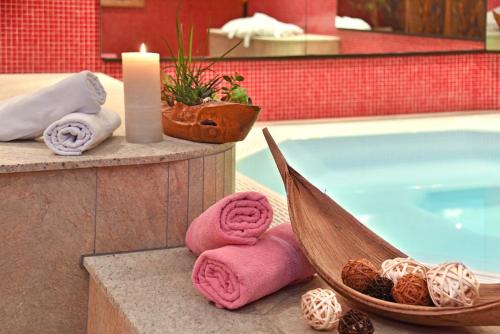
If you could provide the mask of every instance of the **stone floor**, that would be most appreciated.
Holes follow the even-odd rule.
[[[191,272],[195,258],[185,247],[167,250],[159,250],[125,254],[88,257],[83,261],[92,278],[110,300],[112,305],[128,324],[132,328],[131,332],[150,334],[163,333],[272,333],[282,334],[316,333],[301,319],[300,296],[309,289],[326,286],[320,279],[316,278],[309,282],[286,288],[236,311],[221,310],[215,307],[197,293],[191,283]],[[500,327],[452,328],[432,328],[409,325],[371,316],[377,333],[394,334],[422,333],[429,334],[500,334]],[[341,299],[344,310],[349,308],[348,304]]]

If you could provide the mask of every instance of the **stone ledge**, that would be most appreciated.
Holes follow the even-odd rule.
[[[68,169],[150,164],[182,160],[211,155],[226,151],[235,144],[201,144],[165,136],[162,142],[151,144],[137,144],[127,143],[123,136],[114,136],[92,150],[87,152],[80,156],[58,156],[48,149],[42,140],[32,141],[19,141],[4,143],[0,143],[0,173],[10,173]]]
[[[103,74],[96,74],[107,92],[107,100],[103,107],[119,114],[122,120],[121,126],[115,131],[114,136],[95,148],[85,153],[81,156],[58,156],[48,149],[41,139],[34,141],[17,141],[0,143],[0,173],[30,172],[37,171],[118,166],[159,163],[175,161],[216,154],[230,149],[234,144],[230,143],[221,145],[197,143],[164,136],[163,142],[151,144],[133,144],[125,142],[125,126],[123,88],[122,82]],[[0,100],[32,92],[55,83],[71,75],[71,73],[61,73],[57,74],[0,74]]]
[[[287,288],[236,311],[219,310],[197,293],[191,283],[191,272],[195,258],[185,247],[167,250],[160,250],[114,255],[88,257],[84,258],[84,265],[91,277],[91,285],[95,284],[108,300],[113,310],[101,308],[95,305],[88,305],[94,314],[89,319],[88,329],[106,327],[106,322],[119,323],[126,327],[130,326],[132,333],[142,333],[146,334],[165,333],[276,333],[282,334],[317,333],[306,325],[302,319],[299,302],[301,295],[309,289],[326,286],[318,277],[309,282]],[[500,327],[452,328],[433,328],[408,325],[372,316],[377,333],[396,334],[422,333],[429,334],[492,334],[499,333]],[[106,312],[107,316],[96,317],[94,312]],[[347,303],[341,298],[343,308],[348,309]]]

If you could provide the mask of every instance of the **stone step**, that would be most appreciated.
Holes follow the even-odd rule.
[[[250,333],[255,334],[262,333],[293,334],[316,333],[301,319],[300,296],[310,289],[327,286],[319,278],[287,288],[235,311],[218,309],[199,294],[191,284],[191,271],[196,257],[184,248],[166,249],[125,254],[85,257],[84,264],[90,275],[90,291],[88,329],[89,334],[133,333],[148,334],[189,333]],[[438,334],[499,334],[499,327],[453,328],[431,328],[408,325],[377,317],[371,316],[377,333],[390,334],[408,334],[413,333]],[[348,304],[341,298],[344,311],[349,308]]]

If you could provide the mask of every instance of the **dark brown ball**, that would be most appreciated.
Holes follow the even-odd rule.
[[[365,313],[355,310],[351,310],[340,318],[338,328],[338,332],[341,334],[371,334],[375,332],[375,330],[371,321]]]
[[[377,276],[370,284],[367,289],[366,294],[372,297],[383,300],[388,301],[394,301],[392,294],[392,290],[394,286],[393,281],[385,277]]]
[[[374,279],[378,276],[378,272],[376,267],[372,263],[365,259],[360,259],[358,260],[350,260],[344,267],[342,271],[342,279],[344,284],[362,293],[366,293],[368,287]]]
[[[402,276],[392,290],[392,294],[395,301],[402,304],[425,306],[431,306],[432,304],[426,280],[419,276],[415,274],[409,274]]]

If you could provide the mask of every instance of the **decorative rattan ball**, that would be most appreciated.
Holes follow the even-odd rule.
[[[378,276],[378,272],[376,268],[372,263],[365,259],[361,259],[357,260],[350,260],[344,267],[342,271],[342,279],[345,284],[350,287],[360,292],[365,293],[368,287],[373,280]]]
[[[392,290],[392,294],[395,301],[402,304],[417,305],[424,306],[428,306],[433,305],[429,295],[429,291],[427,285],[426,280],[418,275],[414,274],[407,274],[400,278],[397,283]]]
[[[476,302],[479,297],[479,290],[480,284],[472,272],[464,264],[456,263],[444,263],[428,271],[427,276],[427,281],[431,298],[436,306],[445,307],[458,307],[471,306]]]
[[[411,258],[396,258],[387,260],[382,263],[382,272],[381,276],[386,277],[392,280],[396,284],[401,277],[407,274],[415,274],[420,276],[425,279],[428,268],[424,265],[416,261]]]
[[[373,325],[371,321],[365,313],[355,310],[351,310],[342,316],[339,322],[338,329],[339,334],[371,334],[375,332]]]
[[[317,289],[311,290],[302,295],[301,302],[302,312],[309,325],[318,330],[331,330],[338,322],[342,312],[341,306],[336,297],[336,295],[332,290],[319,288]]]
[[[383,300],[388,301],[393,301],[392,292],[394,285],[393,281],[385,277],[378,276],[371,282],[367,289],[366,294],[372,297]]]

